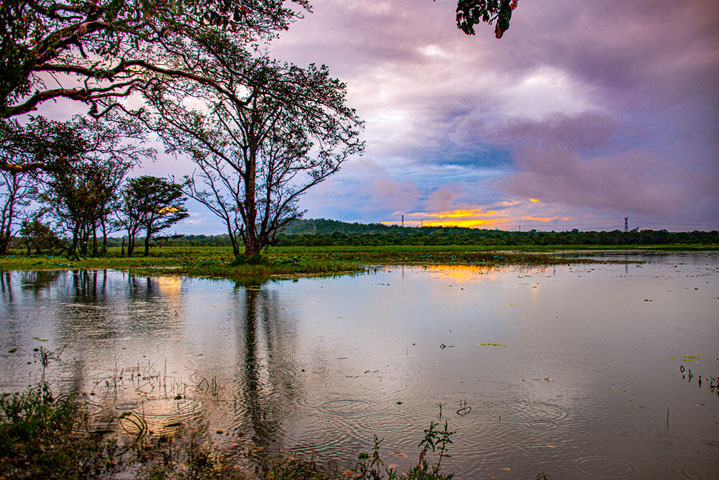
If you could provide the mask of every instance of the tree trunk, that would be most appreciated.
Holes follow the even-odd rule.
[[[2,231],[0,231],[0,254],[5,255],[9,252],[8,251],[12,233],[12,226],[14,214],[14,207],[15,197],[13,193],[8,200],[8,211],[6,216],[4,211],[3,213],[2,224]]]
[[[259,240],[256,235],[248,235],[245,241],[245,248],[244,255],[245,259],[250,259],[259,256],[261,252],[262,247]]]
[[[103,255],[107,255],[107,237],[106,222],[104,217],[102,220],[101,218],[101,225],[103,236],[103,245],[102,250]]]
[[[98,255],[97,242],[97,228],[96,224],[93,224],[92,229],[93,246],[92,253],[93,257],[97,257]]]
[[[235,258],[239,258],[240,254],[238,242],[237,237],[230,226],[228,221],[228,235],[231,243],[233,254]]]
[[[78,236],[78,231],[79,227],[74,227],[76,228],[73,228],[71,245],[70,246],[68,250],[68,258],[75,257],[77,257],[78,240],[79,234]]]
[[[146,231],[146,233],[144,245],[144,256],[148,256],[149,254],[149,246],[151,231],[149,227],[148,227]]]
[[[249,161],[247,167],[245,179],[245,208],[246,212],[245,225],[245,247],[244,256],[246,260],[260,255],[262,247],[256,233],[256,219],[257,215],[256,194],[256,175],[257,155],[258,145],[251,145],[250,150]]]
[[[134,251],[135,237],[135,233],[133,232],[133,228],[132,228],[128,226],[127,231],[128,240],[127,249],[127,257],[131,257],[132,256]]]

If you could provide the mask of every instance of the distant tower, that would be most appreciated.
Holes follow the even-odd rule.
[[[404,226],[404,215],[402,215],[401,218],[401,224],[403,228]]]
[[[624,231],[626,234],[628,231],[628,221],[629,217],[624,217],[625,228]]]

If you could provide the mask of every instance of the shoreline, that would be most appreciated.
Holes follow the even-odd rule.
[[[281,277],[340,275],[363,272],[369,268],[387,265],[419,266],[424,265],[463,265],[496,266],[512,265],[543,266],[589,263],[636,263],[642,260],[591,257],[612,257],[627,255],[714,254],[719,248],[715,246],[667,246],[660,248],[649,246],[628,249],[609,246],[598,248],[555,246],[508,246],[504,248],[470,245],[457,246],[371,246],[313,247],[273,247],[267,250],[260,263],[245,263],[233,261],[230,249],[226,247],[156,247],[148,257],[119,257],[119,249],[110,248],[107,256],[82,258],[78,260],[71,260],[61,256],[47,255],[11,255],[0,258],[0,272],[17,271],[94,270],[113,269],[146,276],[161,274],[196,277],[247,278],[267,279]]]

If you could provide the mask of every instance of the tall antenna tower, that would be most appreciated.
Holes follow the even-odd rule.
[[[629,217],[624,217],[624,224],[625,222],[624,232],[627,233],[628,231],[628,221]]]
[[[402,214],[401,219],[401,225],[402,227],[406,226],[404,224],[404,214]]]

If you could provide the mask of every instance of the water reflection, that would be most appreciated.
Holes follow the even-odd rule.
[[[232,304],[235,309],[237,344],[234,389],[235,418],[234,429],[238,436],[252,439],[255,444],[266,449],[279,437],[284,419],[292,410],[292,406],[297,403],[298,389],[297,366],[292,363],[297,354],[294,350],[294,333],[289,329],[290,324],[280,318],[281,308],[277,292],[262,289],[255,285],[248,287],[237,283],[234,290],[235,299]]]
[[[32,349],[40,346],[55,350],[67,344],[60,363],[50,366],[51,380],[61,389],[89,393],[106,421],[126,412],[143,412],[153,433],[172,434],[179,424],[196,428],[240,459],[249,442],[255,449],[304,451],[351,461],[359,450],[369,447],[375,432],[384,438],[384,454],[392,464],[412,461],[422,431],[442,403],[456,437],[446,466],[460,479],[533,477],[541,470],[559,478],[614,475],[634,478],[669,477],[712,478],[717,469],[719,405],[715,383],[705,376],[700,388],[678,388],[677,381],[698,385],[698,376],[717,371],[716,340],[719,335],[719,272],[711,258],[668,258],[639,266],[611,265],[556,266],[544,269],[512,267],[390,267],[362,276],[246,284],[224,281],[170,277],[141,277],[113,271],[55,272],[45,275],[5,272],[0,275],[0,389],[21,389],[33,375]],[[463,404],[472,408],[465,416],[457,413]],[[678,368],[691,365],[693,377]]]

